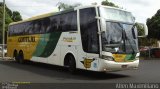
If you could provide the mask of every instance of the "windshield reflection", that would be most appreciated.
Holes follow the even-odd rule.
[[[134,25],[132,24],[123,23],[119,22],[106,21],[106,30],[102,35],[102,41],[103,51],[105,51],[115,53],[138,53],[138,43],[136,38],[135,40],[135,35],[137,34],[136,29],[136,27],[133,28]],[[133,36],[133,32],[131,31],[135,31],[134,34]],[[132,30],[133,29],[135,30]]]

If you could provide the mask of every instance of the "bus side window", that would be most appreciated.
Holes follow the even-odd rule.
[[[72,32],[73,31],[77,31],[77,12],[74,11],[72,14],[71,16],[70,14],[71,22],[70,20],[71,27]]]
[[[80,12],[80,24],[81,36],[83,49],[85,52],[92,53],[98,53],[99,51],[99,47],[98,45],[99,41],[97,32],[98,32],[97,20],[95,19],[96,15],[96,13],[95,8],[88,8],[84,9],[81,9]]]
[[[14,28],[15,35],[18,35],[19,33],[19,29],[20,29],[19,25],[15,25],[15,30]]]
[[[40,20],[35,20],[33,23],[32,35],[33,34],[39,34],[40,32],[40,30],[41,26],[40,28],[41,24]]]
[[[51,32],[58,31],[58,28],[60,24],[58,23],[60,23],[59,20],[59,15],[55,16],[50,17],[51,22],[50,23],[50,31],[48,28],[47,32]]]
[[[77,31],[77,15],[76,11],[71,11],[73,12],[66,13],[61,15],[61,19],[59,20],[61,20],[60,25],[61,23],[62,29],[60,29],[64,32],[71,31]]]
[[[64,20],[68,17],[67,16],[66,14],[62,14],[60,17],[60,29],[58,30],[62,31],[66,31],[66,29],[69,29],[65,27],[66,25],[66,21]]]
[[[43,31],[41,32],[45,33],[49,30],[51,33],[51,20],[48,16],[44,21],[43,27]]]
[[[8,35],[11,36],[14,34],[13,31],[13,29],[14,31],[13,26],[9,26]]]
[[[25,34],[27,35],[31,34],[31,31],[33,27],[33,24],[30,22],[29,21],[26,25]]]
[[[40,33],[43,34],[45,33],[47,29],[50,30],[49,25],[50,27],[50,18],[48,16],[47,18],[43,18],[40,22],[40,26],[41,24],[39,31],[40,29]]]
[[[61,33],[64,25],[64,15],[60,15],[60,21],[58,31],[61,31]]]

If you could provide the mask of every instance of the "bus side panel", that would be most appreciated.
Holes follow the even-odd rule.
[[[14,38],[8,37],[7,42],[7,55],[8,57],[12,57],[13,59],[13,53],[15,48],[15,44],[16,42],[15,43]]]
[[[60,45],[58,43],[54,51],[51,55],[51,56],[48,57],[47,62],[49,64],[60,65],[60,60],[61,62],[60,57]]]
[[[13,57],[14,52],[16,49],[18,54],[21,49],[23,51],[24,59],[26,60],[30,60],[32,57],[32,55],[36,49],[36,47],[39,41],[40,37],[40,35],[27,35],[29,36],[25,35],[27,36],[18,36],[8,37],[8,41],[7,46],[8,53],[7,53],[9,57]]]
[[[59,44],[61,48],[59,49],[61,50],[60,57],[61,61],[60,65],[64,66],[62,65],[64,65],[64,61],[65,57],[67,54],[68,53],[74,54],[72,55],[75,57],[75,61],[77,61],[77,50],[79,49],[77,49],[79,45],[78,36],[78,32],[63,32],[62,36],[61,36]]]
[[[59,55],[60,53],[56,50],[60,50],[60,47],[58,46],[57,45],[61,35],[61,32],[53,32],[55,33],[50,33],[42,35],[41,36],[42,39],[41,39],[36,47],[36,49],[33,54],[32,56],[33,56],[31,60],[34,61],[47,63],[52,64],[61,64],[58,62],[54,62],[54,59],[58,60],[58,58],[57,58]]]

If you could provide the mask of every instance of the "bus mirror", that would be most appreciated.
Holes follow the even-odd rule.
[[[95,18],[99,20],[104,19],[101,17],[96,16]]]
[[[146,37],[148,34],[148,28],[146,24],[140,23],[136,23],[136,25],[138,33],[138,37]]]
[[[103,33],[105,33],[105,31],[99,31],[98,34],[101,35]]]
[[[101,17],[96,16],[95,18],[97,19],[101,19]]]

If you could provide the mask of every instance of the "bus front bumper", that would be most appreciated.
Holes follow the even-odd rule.
[[[101,61],[101,67],[100,65],[99,71],[116,71],[125,70],[129,70],[138,69],[139,61],[140,60],[136,60],[132,62],[117,62],[113,61],[103,60],[103,64]]]

